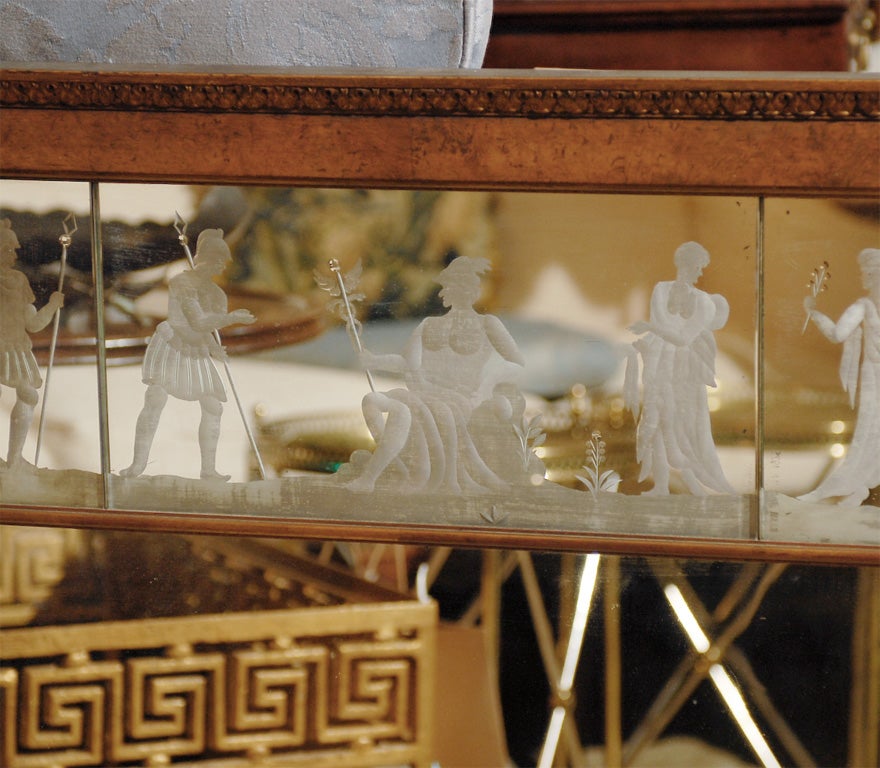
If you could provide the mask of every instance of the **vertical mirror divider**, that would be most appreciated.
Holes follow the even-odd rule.
[[[760,195],[757,202],[756,231],[755,300],[755,351],[754,374],[755,402],[755,503],[751,505],[751,514],[749,524],[749,535],[751,539],[758,540],[762,539],[761,518],[765,506],[764,491],[764,441],[765,419],[764,358],[765,328],[764,295],[765,281],[764,268],[765,226],[765,197]]]
[[[95,313],[95,327],[99,428],[103,499],[104,508],[111,507],[110,490],[109,419],[106,359],[106,336],[104,320],[104,301],[103,256],[101,231],[100,190],[98,182],[89,181],[90,197],[91,250]]]

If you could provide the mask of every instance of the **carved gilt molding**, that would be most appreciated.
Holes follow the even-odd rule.
[[[17,77],[7,74],[0,77],[0,107],[57,109],[213,112],[323,114],[371,116],[427,115],[432,116],[501,117],[722,119],[775,120],[822,119],[839,121],[880,119],[880,88],[867,88],[864,83],[827,90],[759,88],[734,89],[666,86],[657,88],[601,87],[545,87],[546,81],[536,87],[511,87],[485,79],[463,86],[425,86],[313,84],[272,80],[254,83],[231,80],[176,82],[103,78],[95,80]]]

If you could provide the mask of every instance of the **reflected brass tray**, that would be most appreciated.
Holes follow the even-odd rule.
[[[255,352],[303,342],[319,336],[325,329],[325,311],[318,305],[268,295],[231,289],[228,294],[230,312],[241,307],[249,310],[258,318],[254,324],[233,326],[222,331],[223,346],[232,354]],[[114,365],[141,362],[148,342],[157,324],[162,318],[148,318],[146,324],[131,322],[107,324],[106,341],[107,362]],[[94,363],[96,343],[94,332],[79,333],[63,329],[59,332],[54,362],[65,364]],[[51,339],[51,328],[31,336],[35,355],[41,364],[47,364]]]

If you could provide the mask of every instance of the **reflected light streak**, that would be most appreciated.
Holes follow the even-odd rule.
[[[566,712],[564,706],[556,706],[553,710],[547,732],[538,763],[538,768],[550,768],[553,764],[558,745],[562,727]]]
[[[750,714],[746,703],[741,692],[726,670],[719,664],[713,664],[710,668],[709,673],[715,686],[735,720],[757,756],[761,761],[763,765],[769,768],[782,768],[773,753]]]
[[[597,579],[600,556],[595,553],[587,555],[581,576],[574,616],[572,622],[572,627],[558,687],[563,691],[570,691],[573,684],[579,658],[587,625],[589,613]]]
[[[586,556],[580,579],[577,598],[563,665],[556,691],[557,696],[563,700],[570,700],[570,694],[576,672],[586,630],[592,599],[597,581],[600,558],[599,554],[593,553]],[[564,720],[567,713],[565,706],[559,705],[553,709],[538,764],[538,768],[548,768],[553,764]]]
[[[722,665],[714,662],[709,669],[710,678],[724,701],[729,711],[757,757],[768,768],[782,768],[767,743],[750,713],[741,692]],[[667,584],[664,588],[664,593],[678,620],[696,651],[701,654],[706,654],[712,646],[678,587],[673,584]]]
[[[710,649],[710,643],[684,598],[678,587],[673,584],[667,584],[663,590],[679,622],[685,631],[697,653],[704,654]]]

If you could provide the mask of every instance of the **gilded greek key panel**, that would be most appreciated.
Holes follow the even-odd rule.
[[[356,733],[359,739],[397,738],[406,740],[411,738],[415,724],[412,719],[418,649],[413,641],[400,640],[381,642],[337,642],[333,665],[333,678],[336,682],[327,720],[319,738],[325,742],[337,740],[344,734]]]
[[[425,763],[430,719],[416,692],[432,681],[433,631],[408,628],[401,637],[385,628],[364,632],[362,616],[353,632],[328,635],[222,640],[222,626],[211,616],[211,642],[180,642],[151,649],[147,635],[159,628],[169,637],[199,630],[199,622],[188,617],[178,629],[172,621],[95,623],[91,648],[52,658],[5,658],[0,673],[0,724],[2,765],[11,768],[47,768],[51,766],[100,766],[160,764],[185,757],[189,763],[210,760],[212,765],[243,765],[257,759],[333,755],[334,765],[358,764]],[[83,628],[45,627],[40,631],[58,634],[57,645],[81,640]],[[138,636],[135,650],[115,647]],[[264,626],[269,613],[260,613],[254,627]],[[53,645],[53,639],[42,637],[42,644]],[[276,613],[289,618],[296,611]]]
[[[5,755],[7,765],[25,768],[49,765],[98,765],[105,757],[105,737],[116,738],[122,714],[122,666],[116,662],[79,662],[66,660],[59,664],[34,664],[20,670],[18,683],[5,688],[4,693],[9,695],[9,701],[3,704],[10,717],[17,708],[15,741],[7,747],[16,746]],[[10,670],[3,670],[3,679],[7,680]]]

